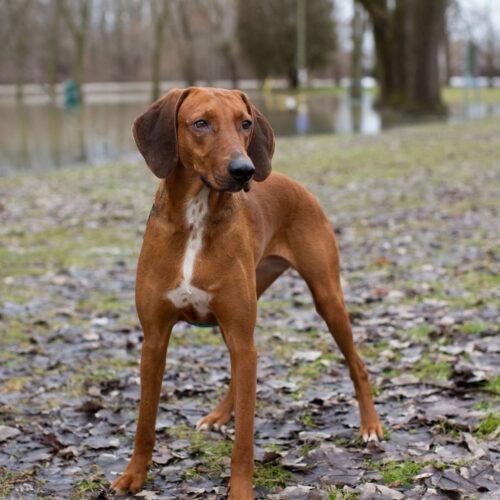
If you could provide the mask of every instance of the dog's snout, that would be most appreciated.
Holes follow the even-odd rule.
[[[228,166],[228,171],[232,178],[240,183],[245,183],[251,179],[255,172],[255,167],[249,159],[245,158],[237,158],[239,159],[232,160]]]

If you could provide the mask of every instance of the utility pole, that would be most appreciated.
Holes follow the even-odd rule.
[[[297,0],[297,32],[296,36],[297,40],[297,45],[296,49],[297,57],[297,70],[298,84],[299,88],[306,86],[308,78],[307,72],[306,49],[306,4],[307,0]]]

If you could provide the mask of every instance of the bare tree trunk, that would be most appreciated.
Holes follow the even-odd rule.
[[[59,23],[62,13],[62,0],[52,0],[52,11],[50,24],[50,28],[48,36],[48,61],[47,66],[48,90],[52,105],[56,105],[57,95],[56,89],[57,79],[57,67],[59,55],[59,51],[60,21]]]
[[[79,0],[77,4],[78,11],[78,15],[74,16],[70,11],[66,2],[62,2],[62,14],[69,28],[73,38],[75,46],[75,63],[74,67],[75,81],[77,86],[80,102],[83,106],[84,99],[83,88],[83,84],[85,80],[85,52],[89,29],[92,0]],[[76,16],[78,23],[74,21]]]
[[[486,75],[488,79],[488,88],[494,88],[495,64],[495,35],[493,23],[492,16],[489,16],[488,21],[488,27],[486,47],[485,61],[486,69]]]
[[[176,3],[178,15],[178,30],[183,42],[181,46],[181,69],[183,77],[189,87],[195,84],[196,76],[196,67],[195,69],[196,60],[193,31],[191,25],[190,16],[192,16],[194,10],[199,10],[198,4],[188,0],[180,0]]]
[[[197,2],[196,6],[209,24],[211,46],[218,51],[226,63],[232,83],[233,88],[237,88],[239,79],[238,56],[237,43],[235,35],[236,17],[236,12],[237,6],[235,0],[205,0]]]
[[[154,35],[152,59],[152,74],[151,78],[152,82],[152,101],[156,100],[160,97],[161,89],[161,63],[162,47],[164,39],[165,30],[168,14],[169,3],[168,0],[151,0],[151,11],[154,21]]]
[[[362,49],[363,39],[366,27],[365,13],[359,3],[355,0],[353,2],[354,11],[352,21],[352,43],[353,45],[351,57],[351,79],[350,94],[351,98],[360,99],[362,92],[362,87],[361,83],[362,75],[362,60],[363,54]]]
[[[440,83],[438,67],[438,54],[442,38],[442,28],[447,0],[396,0],[390,9],[387,0],[359,0],[370,16],[373,28],[377,61],[377,76],[379,87],[379,104],[414,113],[442,113],[444,109],[440,95]]]
[[[423,112],[442,112],[444,108],[440,94],[440,83],[438,61],[438,55],[442,38],[442,27],[446,6],[446,0],[412,0],[411,18],[413,27],[413,31],[411,35],[414,59],[409,65],[408,80],[407,84],[409,101],[406,106],[410,111]],[[425,25],[426,29],[422,29]]]
[[[16,60],[16,74],[15,78],[16,90],[16,100],[21,103],[24,98],[24,89],[25,73],[27,64],[28,48],[28,14],[33,0],[15,1],[17,0],[6,0],[6,3],[9,19],[10,28],[9,37],[13,41],[14,47],[14,52]]]
[[[237,62],[237,58],[232,47],[232,43],[230,41],[221,43],[220,47],[220,51],[226,62],[229,71],[233,89],[234,88],[237,88],[239,81],[239,72]]]

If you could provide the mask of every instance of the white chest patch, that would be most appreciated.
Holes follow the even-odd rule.
[[[190,229],[190,234],[187,241],[182,267],[182,281],[178,287],[165,293],[165,298],[169,299],[179,310],[190,305],[201,315],[206,316],[210,311],[209,305],[211,298],[211,294],[192,285],[191,283],[193,275],[196,258],[202,247],[202,239],[205,227],[205,218],[208,211],[208,202],[209,190],[207,187],[203,187],[199,194],[190,200],[186,208],[185,216]]]

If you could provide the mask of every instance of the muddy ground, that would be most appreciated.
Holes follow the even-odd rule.
[[[275,167],[307,185],[323,205],[336,231],[340,245],[345,294],[357,344],[371,374],[377,409],[385,427],[386,441],[365,445],[357,438],[358,411],[347,369],[320,318],[316,314],[304,282],[292,271],[275,284],[261,300],[256,338],[259,354],[255,490],[256,498],[500,498],[498,431],[499,371],[498,307],[499,303],[498,235],[500,158],[499,121],[493,119],[464,126],[427,125],[396,130],[371,137],[317,137],[278,140]],[[0,286],[0,498],[108,498],[110,483],[124,469],[132,449],[139,394],[139,359],[142,336],[133,304],[135,264],[156,181],[140,161],[133,164],[83,168],[0,179],[0,255],[2,260]],[[232,423],[223,433],[196,433],[194,423],[214,407],[228,383],[228,357],[217,329],[177,325],[170,349],[160,405],[154,461],[143,494],[148,498],[225,498],[233,433]]]

